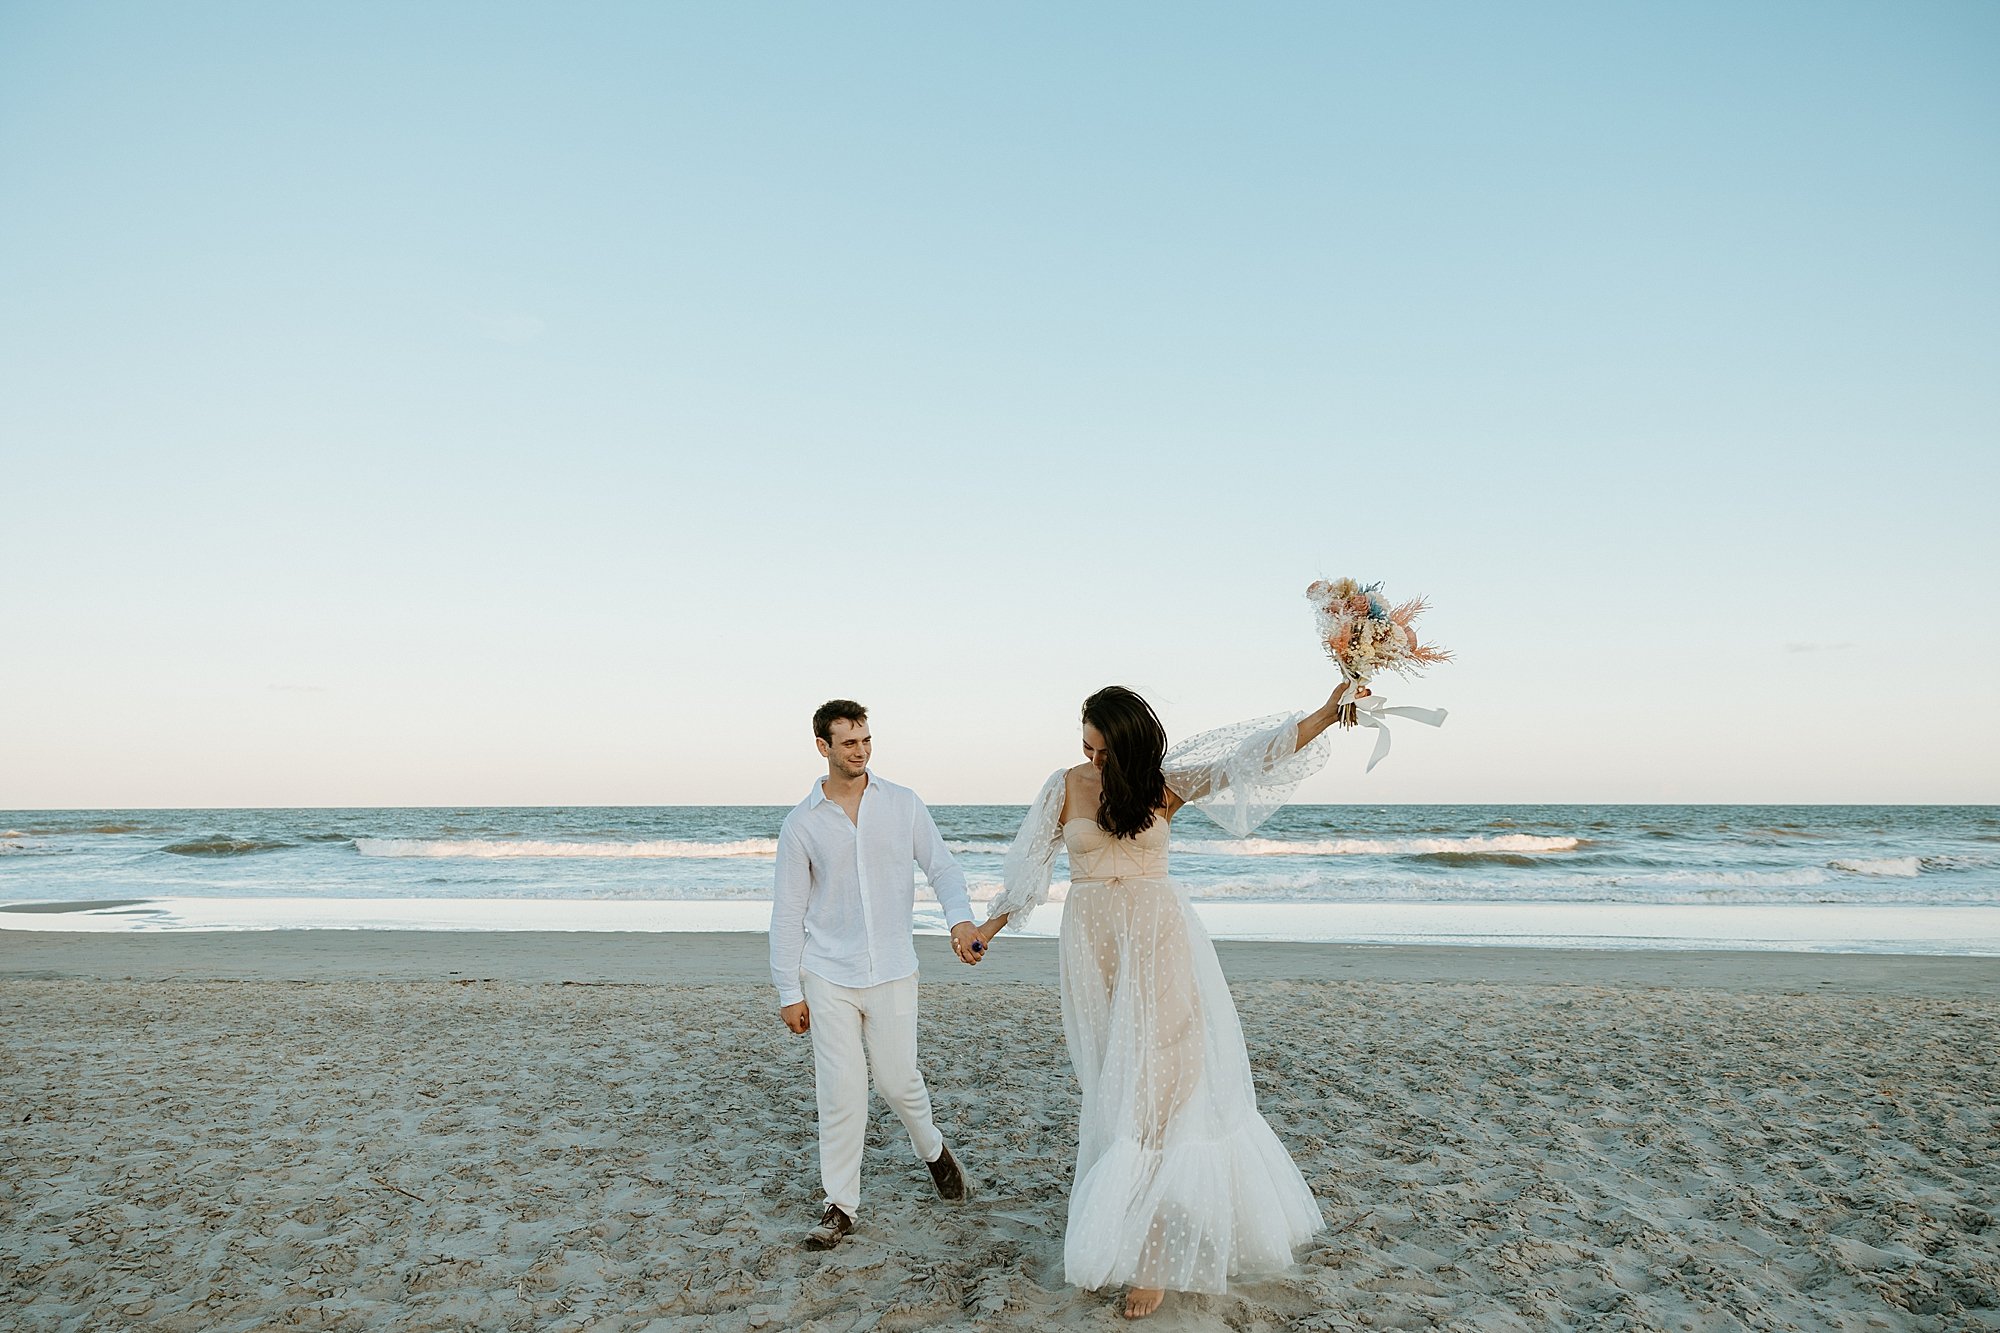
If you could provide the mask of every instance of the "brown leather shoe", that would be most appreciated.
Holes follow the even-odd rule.
[[[855,1228],[854,1219],[834,1204],[828,1202],[820,1223],[807,1234],[804,1245],[807,1250],[823,1251],[833,1248]]]
[[[959,1166],[947,1145],[942,1147],[938,1159],[927,1164],[940,1198],[952,1201],[963,1201],[967,1196],[966,1182]]]

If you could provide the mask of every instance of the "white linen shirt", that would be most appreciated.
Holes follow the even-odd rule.
[[[783,1006],[802,1001],[802,969],[839,986],[861,988],[910,976],[919,969],[911,937],[916,865],[921,864],[950,926],[973,921],[965,878],[947,848],[924,802],[910,789],[882,780],[870,772],[860,801],[858,819],[851,821],[839,804],[826,798],[822,779],[785,819],[779,834],[769,943],[772,976]]]

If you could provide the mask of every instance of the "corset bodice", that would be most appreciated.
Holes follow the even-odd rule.
[[[1156,815],[1153,824],[1133,838],[1117,838],[1106,833],[1094,820],[1084,817],[1072,818],[1063,825],[1062,836],[1069,855],[1072,881],[1091,881],[1118,878],[1167,878],[1168,872],[1169,820]]]

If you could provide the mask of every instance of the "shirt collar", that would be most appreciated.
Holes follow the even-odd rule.
[[[822,776],[813,782],[806,803],[806,808],[811,811],[828,800],[824,790],[826,778]],[[863,799],[875,788],[877,782],[871,769],[864,770],[867,780],[863,793]]]

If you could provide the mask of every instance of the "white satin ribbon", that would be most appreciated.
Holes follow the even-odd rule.
[[[1441,727],[1448,714],[1448,710],[1422,708],[1410,706],[1387,706],[1383,697],[1372,695],[1352,702],[1355,709],[1355,725],[1374,728],[1377,737],[1372,754],[1364,771],[1371,771],[1388,753],[1391,747],[1391,735],[1383,717],[1390,716],[1404,718],[1432,727]]]

